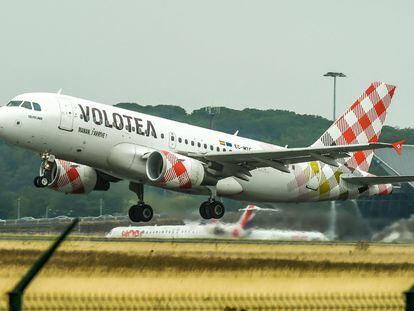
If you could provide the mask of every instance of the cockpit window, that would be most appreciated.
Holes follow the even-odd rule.
[[[23,102],[21,101],[10,101],[7,105],[7,106],[14,107],[21,106],[19,105]]]
[[[39,111],[41,111],[41,106],[37,103],[33,102],[32,105],[33,103],[34,110]]]
[[[25,101],[21,106],[21,107],[32,110],[32,107],[30,102]]]

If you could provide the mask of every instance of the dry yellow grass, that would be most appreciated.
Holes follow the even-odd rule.
[[[355,245],[306,245],[301,244],[281,245],[233,244],[225,243],[179,243],[133,242],[129,243],[109,242],[66,241],[39,276],[29,288],[29,292],[69,292],[146,293],[202,293],[206,292],[251,293],[297,292],[302,293],[335,292],[401,292],[407,289],[414,280],[414,247],[410,245],[373,245],[367,250],[357,250]],[[4,293],[10,289],[31,264],[50,243],[46,241],[0,241],[0,292]]]

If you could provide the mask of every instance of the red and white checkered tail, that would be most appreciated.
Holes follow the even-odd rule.
[[[351,106],[348,110],[335,121],[332,125],[312,146],[330,146],[337,145],[360,144],[370,142],[377,142],[379,138],[386,116],[386,112],[389,106],[395,90],[395,86],[380,82],[373,82],[367,89]],[[345,163],[348,167],[365,171],[368,171],[373,155],[373,151],[359,151],[351,154],[351,157],[346,159]]]
[[[256,207],[253,205],[248,205],[238,222],[238,224],[241,228],[245,228],[245,227],[251,219],[255,216],[256,212]]]

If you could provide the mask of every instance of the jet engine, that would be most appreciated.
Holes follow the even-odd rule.
[[[205,171],[202,162],[197,160],[168,151],[164,150],[162,151],[152,151],[148,157],[146,165],[146,174],[148,179],[152,182],[163,185],[168,188],[174,188],[189,189],[200,185],[205,177]]]
[[[40,187],[44,186],[41,180],[47,178],[48,182],[46,186],[54,190],[68,194],[87,194],[94,190],[101,190],[105,191],[109,189],[110,185],[109,181],[102,178],[98,172],[94,168],[68,161],[56,159],[52,162],[48,162],[41,166],[40,173],[39,182],[35,181],[35,185]]]

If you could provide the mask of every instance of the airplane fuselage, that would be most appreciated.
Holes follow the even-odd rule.
[[[41,111],[19,107],[2,106],[0,116],[0,136],[9,143],[41,153],[46,151],[53,154],[58,158],[90,166],[118,178],[163,187],[159,184],[150,182],[145,175],[114,164],[121,157],[117,151],[125,146],[135,146],[142,149],[155,150],[165,150],[179,154],[202,154],[210,152],[231,153],[249,150],[283,150],[283,147],[224,133],[112,106],[64,95],[49,93],[28,93],[16,97],[12,101],[28,101],[38,103],[41,107]],[[378,189],[371,187],[363,193],[356,187],[344,184],[339,178],[340,174],[349,172],[346,167],[335,168],[318,161],[307,163],[300,163],[289,165],[289,173],[270,167],[264,167],[253,169],[248,180],[232,177],[242,188],[242,192],[229,194],[224,193],[219,195],[241,200],[274,202],[309,201],[356,198],[362,195],[374,194]],[[169,189],[196,194],[209,194],[206,186],[200,185],[189,189]],[[333,185],[324,185],[325,170],[337,174],[337,183]]]
[[[207,225],[184,225],[150,226],[141,226],[119,227],[114,228],[105,236],[109,238],[137,238],[176,239],[226,239],[235,238],[257,240],[290,241],[327,241],[328,239],[323,233],[315,231],[297,231],[289,230],[259,229],[256,228],[245,230],[235,225],[219,225],[209,224]]]

